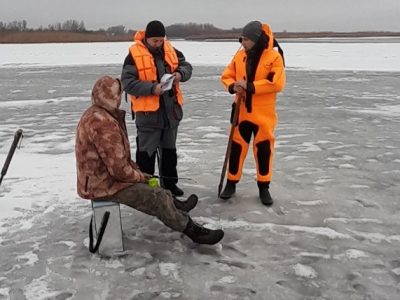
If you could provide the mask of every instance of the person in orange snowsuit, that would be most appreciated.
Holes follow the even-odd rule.
[[[244,26],[239,40],[243,47],[235,55],[223,72],[221,78],[222,83],[231,94],[235,94],[235,101],[232,112],[235,110],[235,106],[240,97],[239,117],[234,129],[232,144],[229,160],[227,182],[225,188],[219,197],[223,199],[229,199],[236,191],[236,185],[241,179],[243,164],[247,154],[250,141],[253,135],[253,149],[257,170],[257,181],[261,202],[265,205],[272,205],[273,201],[269,191],[269,187],[272,175],[272,166],[274,150],[274,132],[277,122],[277,117],[275,106],[277,93],[282,91],[286,83],[283,53],[278,45],[268,24],[263,24],[258,21],[253,21]],[[280,51],[274,50],[275,46],[279,47]]]

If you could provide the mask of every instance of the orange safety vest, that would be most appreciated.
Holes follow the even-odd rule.
[[[157,71],[153,56],[141,40],[136,39],[134,44],[130,48],[130,53],[134,61],[139,76],[139,80],[157,82]],[[159,108],[159,96],[155,95],[149,95],[136,97],[132,95],[130,97],[133,112],[141,112],[157,111]],[[165,62],[170,66],[171,72],[175,72],[179,65],[179,61],[175,50],[169,41],[165,40],[163,44]],[[180,106],[182,106],[184,101],[182,93],[178,83],[175,87],[177,101]]]

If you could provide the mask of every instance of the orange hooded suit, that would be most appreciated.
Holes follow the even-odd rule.
[[[243,164],[247,154],[252,134],[254,136],[253,145],[253,151],[257,167],[257,181],[260,183],[270,183],[272,176],[272,165],[274,150],[274,132],[277,122],[277,115],[275,109],[276,96],[278,92],[282,91],[286,83],[283,57],[273,48],[274,44],[274,37],[269,25],[263,23],[262,30],[266,36],[262,45],[254,45],[260,48],[256,59],[249,60],[250,52],[240,49],[235,55],[232,60],[222,73],[221,81],[225,87],[229,92],[234,93],[233,88],[233,84],[239,80],[247,80],[247,86],[246,94],[242,100],[239,109],[239,115],[237,124],[235,126],[231,151],[229,159],[228,180],[237,182],[241,179]],[[235,102],[237,102],[239,95],[235,95]]]

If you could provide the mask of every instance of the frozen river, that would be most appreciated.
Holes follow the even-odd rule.
[[[227,202],[221,202],[216,196],[228,131],[231,97],[223,90],[219,81],[224,54],[228,59],[237,48],[235,44],[227,47],[231,53],[216,52],[220,62],[209,66],[206,61],[197,61],[192,79],[183,85],[186,97],[185,112],[178,139],[179,174],[194,180],[180,182],[186,193],[198,193],[201,202],[193,212],[194,219],[211,227],[223,227],[226,233],[221,243],[215,246],[196,246],[180,234],[170,230],[152,218],[124,207],[122,217],[127,253],[124,257],[103,259],[88,252],[88,226],[91,213],[89,203],[77,198],[75,186],[74,131],[81,113],[89,105],[91,88],[97,78],[106,74],[119,77],[120,65],[106,59],[106,65],[86,64],[81,60],[80,65],[68,64],[64,66],[39,62],[37,66],[25,67],[19,63],[0,63],[0,164],[4,161],[16,130],[20,127],[25,131],[21,149],[17,150],[0,190],[0,299],[330,299],[398,299],[400,292],[400,222],[399,218],[400,144],[398,133],[400,126],[400,89],[398,82],[400,72],[382,57],[381,69],[349,68],[350,62],[342,64],[341,70],[324,66],[309,68],[294,64],[307,55],[298,50],[297,58],[287,43],[287,87],[278,100],[279,123],[276,132],[276,153],[271,191],[276,203],[270,208],[262,206],[257,196],[253,158],[250,152],[236,196]],[[133,151],[135,130],[128,113],[127,124]],[[199,53],[178,47],[195,60]],[[375,68],[373,56],[369,68]]]

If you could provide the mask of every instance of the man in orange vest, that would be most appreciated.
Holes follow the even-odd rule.
[[[277,115],[275,110],[276,94],[284,89],[285,81],[285,74],[283,56],[283,52],[279,52],[274,49],[275,45],[281,50],[274,37],[269,25],[256,21],[252,21],[243,28],[240,40],[243,48],[237,52],[230,63],[223,72],[221,79],[224,86],[231,94],[235,94],[235,102],[241,97],[242,101],[239,110],[239,117],[234,129],[232,145],[229,160],[227,183],[220,197],[227,200],[236,192],[236,183],[240,181],[244,161],[246,157],[250,141],[253,135],[253,151],[257,168],[257,180],[261,202],[265,205],[272,205],[273,201],[269,191],[269,186],[272,176],[272,166],[274,150],[274,131],[277,121]]]
[[[164,25],[159,21],[155,20],[148,23],[145,31],[138,31],[135,35],[133,45],[129,48],[129,53],[124,62],[121,79],[125,92],[130,95],[132,110],[136,118],[137,138],[136,160],[142,172],[153,175],[155,170],[155,159],[158,150],[159,156],[159,171],[163,178],[162,185],[176,196],[181,196],[184,192],[178,187],[177,158],[176,142],[178,127],[183,115],[182,107],[184,100],[179,83],[191,79],[192,67],[185,59],[184,55],[172,46],[165,36],[166,35]],[[168,87],[168,81],[164,82],[165,74],[172,75],[173,85]]]

